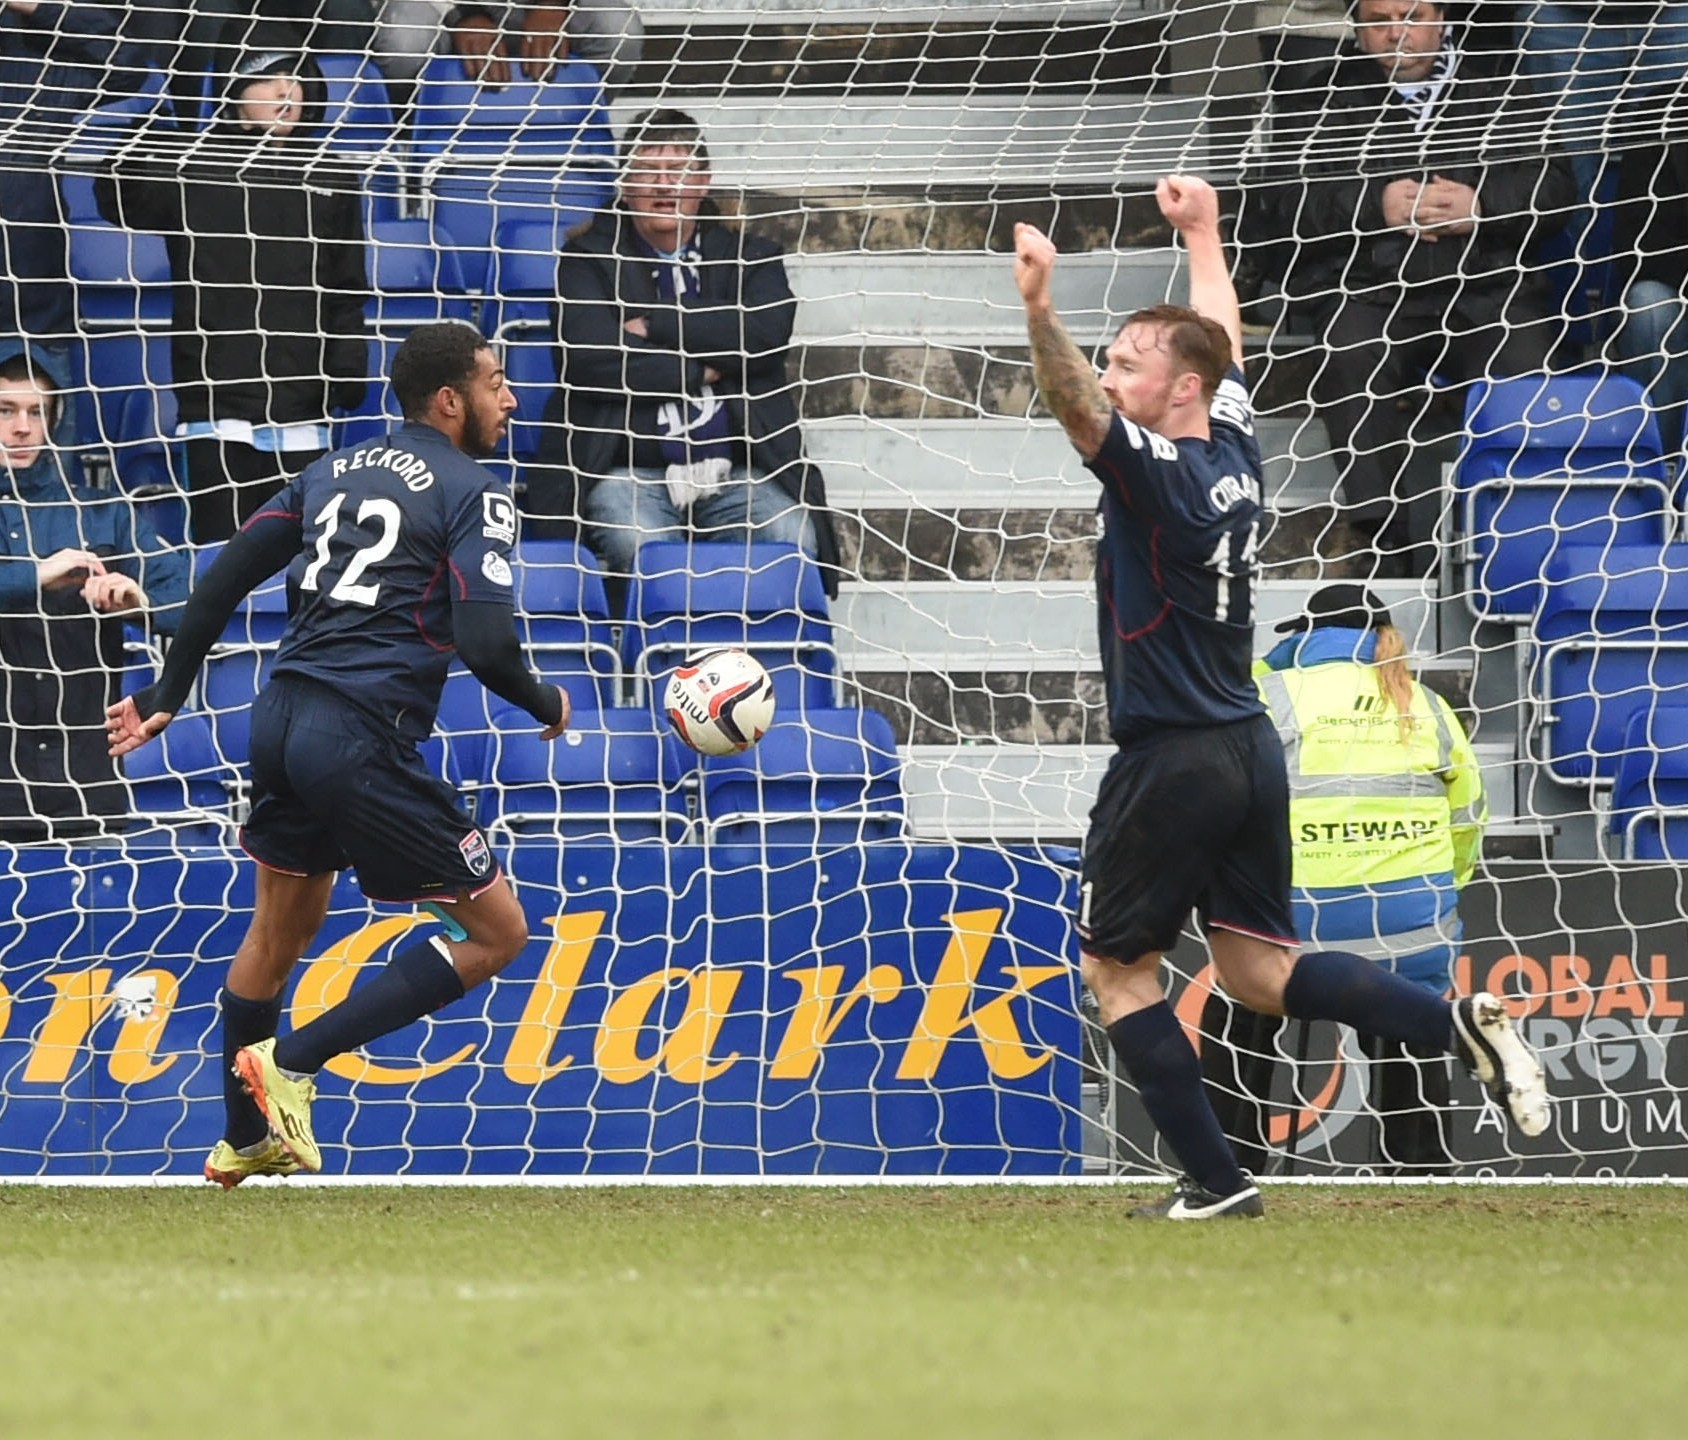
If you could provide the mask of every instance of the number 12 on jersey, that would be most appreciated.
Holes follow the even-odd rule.
[[[1252,623],[1254,612],[1258,572],[1255,564],[1259,533],[1259,520],[1254,520],[1249,526],[1245,537],[1241,531],[1231,531],[1222,535],[1214,550],[1203,564],[1217,573],[1214,618],[1219,621],[1231,620],[1235,623]],[[1240,614],[1232,616],[1233,598],[1232,585],[1245,584]],[[1241,541],[1239,553],[1233,558],[1233,547]]]
[[[379,523],[380,532],[373,544],[356,548],[344,572],[328,592],[328,599],[365,606],[375,606],[380,590],[380,583],[358,584],[364,572],[389,556],[397,545],[402,517],[399,505],[384,497],[367,497],[359,504],[354,527],[360,533],[366,521],[373,519]],[[299,581],[302,591],[318,590],[320,575],[331,559],[331,547],[341,523],[341,508],[348,497],[346,492],[337,492],[314,518],[314,523],[325,527],[316,543],[314,557]]]

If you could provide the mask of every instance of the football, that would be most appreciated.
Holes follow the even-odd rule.
[[[758,741],[773,722],[775,707],[773,682],[764,668],[753,656],[737,649],[721,649],[693,655],[671,674],[664,692],[664,707],[678,735],[693,749],[707,756],[724,756],[742,752]]]

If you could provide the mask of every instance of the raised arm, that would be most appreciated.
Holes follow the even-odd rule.
[[[1240,310],[1219,231],[1218,195],[1206,181],[1195,176],[1167,175],[1157,183],[1156,198],[1163,215],[1185,241],[1188,256],[1190,308],[1221,325],[1231,339],[1233,362],[1242,363],[1242,340]]]
[[[1087,462],[1100,452],[1112,423],[1113,409],[1102,388],[1094,368],[1075,344],[1055,311],[1050,290],[1050,278],[1058,251],[1051,240],[1035,227],[1024,222],[1015,225],[1015,279],[1025,305],[1035,378],[1042,401],[1062,425],[1075,448]]]

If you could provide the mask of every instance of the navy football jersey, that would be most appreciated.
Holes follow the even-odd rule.
[[[1257,553],[1263,525],[1261,459],[1243,373],[1233,365],[1209,409],[1211,438],[1170,440],[1115,415],[1102,448],[1088,467],[1102,483],[1097,575],[1101,651],[1113,737],[1121,742],[1162,726],[1192,727],[1230,723],[1264,711],[1251,675]]]
[[[416,740],[430,734],[454,646],[451,609],[454,599],[514,604],[511,554],[517,527],[516,505],[491,474],[428,425],[407,423],[382,438],[339,450],[312,463],[254,515],[243,528],[280,524],[296,527],[300,546],[287,575],[289,617],[272,673],[301,676],[321,682]]]

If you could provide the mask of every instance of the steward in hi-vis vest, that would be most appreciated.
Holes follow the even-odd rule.
[[[1278,627],[1287,636],[1257,667],[1257,679],[1285,749],[1289,781],[1295,917],[1301,940],[1312,949],[1337,948],[1367,957],[1438,995],[1446,992],[1462,931],[1456,897],[1476,869],[1487,812],[1480,771],[1464,729],[1446,701],[1413,680],[1405,659],[1406,644],[1378,599],[1357,583],[1327,585],[1310,598],[1308,613]],[[1265,1161],[1259,1109],[1268,1099],[1277,1022],[1250,1015],[1216,992],[1209,1000],[1202,1030],[1226,1042],[1203,1046],[1210,1091],[1244,1166]],[[1447,1071],[1439,1055],[1420,1066],[1410,1052],[1361,1037],[1376,1063],[1373,1100],[1383,1117],[1383,1161],[1420,1171],[1449,1163],[1434,1112],[1447,1105]]]

